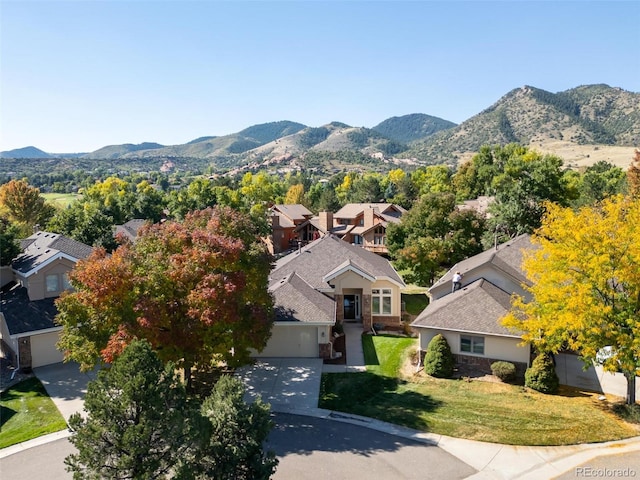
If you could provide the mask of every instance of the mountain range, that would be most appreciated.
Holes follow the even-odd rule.
[[[174,159],[206,159],[221,169],[243,169],[277,165],[312,168],[332,162],[335,170],[337,158],[343,164],[369,164],[373,162],[432,164],[454,164],[471,156],[484,144],[501,144],[517,142],[545,152],[556,153],[570,163],[600,159],[611,160],[618,155],[628,163],[633,155],[633,148],[640,146],[640,94],[601,84],[582,86],[554,94],[531,86],[526,86],[512,90],[486,109],[458,125],[440,118],[418,113],[390,118],[371,128],[355,127],[339,122],[313,127],[286,120],[252,126],[231,135],[202,137],[181,145],[168,146],[152,143],[112,145],[86,154],[49,154],[32,146],[0,153],[3,158],[80,158],[97,160],[161,158]]]

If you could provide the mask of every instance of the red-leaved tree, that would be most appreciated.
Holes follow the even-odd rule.
[[[236,366],[248,361],[250,349],[262,350],[269,338],[272,323],[273,301],[267,289],[271,260],[250,217],[229,208],[216,207],[189,213],[181,223],[171,221],[144,227],[135,243],[124,243],[109,256],[102,249],[78,264],[70,276],[75,291],[62,295],[57,302],[59,313],[57,318],[64,328],[59,345],[65,352],[67,359],[79,362],[84,369],[92,368],[98,361],[112,362],[134,338],[147,339],[163,361],[172,361],[184,368],[187,380],[192,366],[219,360]]]

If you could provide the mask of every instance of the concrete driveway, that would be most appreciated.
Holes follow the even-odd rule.
[[[270,403],[273,411],[288,412],[294,410],[314,409],[318,407],[319,392],[323,362],[320,358],[262,358],[256,360],[255,364],[241,368],[236,371],[236,376],[243,380],[247,390],[245,398],[249,401],[260,395],[263,401]]]
[[[36,368],[32,371],[41,382],[49,395],[67,422],[72,414],[78,412],[83,413],[84,397],[87,391],[87,385],[89,381],[95,379],[97,375],[97,370],[85,373],[80,372],[79,365],[70,361],[69,363],[59,363]]]

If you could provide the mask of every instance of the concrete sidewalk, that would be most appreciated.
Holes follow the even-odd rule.
[[[364,357],[362,345],[362,323],[352,323],[344,322],[343,326],[346,339],[346,364],[342,365],[338,365],[328,364],[322,366],[322,373],[334,373],[355,372],[366,371],[366,366],[364,361]]]

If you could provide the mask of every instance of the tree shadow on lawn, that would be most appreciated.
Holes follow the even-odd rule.
[[[431,397],[406,388],[409,383],[396,378],[377,375],[369,372],[330,374],[323,374],[320,395],[319,408],[365,416],[427,432],[430,430],[428,422],[424,418],[424,413],[435,412],[443,403]]]
[[[10,408],[4,406],[0,406],[0,427],[3,427],[12,417],[18,413],[14,410]]]

